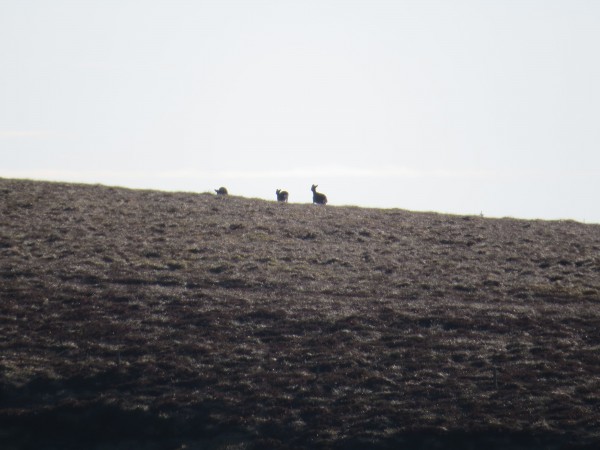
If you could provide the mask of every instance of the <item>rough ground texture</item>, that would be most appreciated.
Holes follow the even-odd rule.
[[[455,216],[404,211],[289,204],[207,194],[171,193],[0,179],[0,444],[1,448],[192,449],[317,448],[489,448],[537,449],[596,448],[600,443],[600,226],[566,221],[554,222]]]

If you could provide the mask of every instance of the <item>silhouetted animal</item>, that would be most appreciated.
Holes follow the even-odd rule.
[[[288,201],[288,197],[289,195],[287,191],[283,191],[279,189],[277,189],[276,192],[277,197],[277,201],[282,202],[286,202]]]
[[[323,205],[327,204],[327,198],[325,194],[319,193],[315,189],[319,186],[313,184],[311,188],[311,190],[313,193],[313,204],[323,204]]]
[[[217,190],[214,191],[218,194],[216,195],[228,195],[228,192],[226,188],[225,187],[221,187]]]

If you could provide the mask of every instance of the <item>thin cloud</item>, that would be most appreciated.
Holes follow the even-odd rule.
[[[192,170],[170,171],[125,171],[101,170],[85,171],[51,170],[46,169],[38,170],[26,170],[8,171],[7,175],[19,178],[24,177],[46,179],[82,180],[101,179],[148,179],[152,178],[165,179],[256,179],[302,179],[312,177],[345,178],[438,178],[485,179],[498,175],[491,172],[473,171],[420,170],[400,168],[394,169],[366,169],[337,168],[333,169],[305,169],[274,171],[200,171]]]
[[[160,172],[154,176],[162,178],[170,178],[181,179],[188,178],[233,179],[301,179],[313,177],[344,178],[462,178],[487,178],[494,175],[492,171],[458,170],[423,170],[403,167],[381,168],[323,167],[325,168],[305,168],[281,170],[253,170],[249,171],[243,170],[208,171],[186,170]]]
[[[33,170],[13,170],[3,171],[2,174],[4,177],[15,178],[24,178],[45,180],[64,181],[98,182],[104,180],[135,180],[161,177],[157,173],[138,171],[87,170],[76,170],[78,171],[55,169],[35,169]]]
[[[482,170],[460,169],[419,169],[404,167],[374,168],[326,167],[324,168],[303,168],[284,170],[220,170],[216,171],[194,170],[165,170],[161,171],[133,170],[80,170],[76,171],[57,169],[21,170],[4,171],[0,175],[13,178],[26,178],[52,180],[91,182],[117,182],[122,183],[155,180],[267,180],[288,180],[314,178],[353,179],[420,179],[473,180],[541,179],[554,178],[559,179],[598,176],[598,171],[594,169],[583,171],[551,171],[540,169],[514,169]]]
[[[51,138],[66,137],[67,134],[53,131],[43,130],[0,130],[0,139],[42,139]]]

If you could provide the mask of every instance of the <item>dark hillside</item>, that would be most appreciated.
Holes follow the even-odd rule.
[[[0,179],[0,448],[192,449],[311,448],[597,448],[600,443],[600,226],[566,221],[557,222],[453,216],[430,213],[277,203],[245,198]]]

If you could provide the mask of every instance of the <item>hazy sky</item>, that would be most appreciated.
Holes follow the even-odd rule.
[[[590,0],[496,0],[296,1],[0,0],[0,177],[45,179],[203,192],[224,185],[234,194],[275,200],[275,188],[289,189],[292,202],[311,202],[310,184],[317,183],[333,205],[348,204],[494,216],[600,221],[600,1]]]

